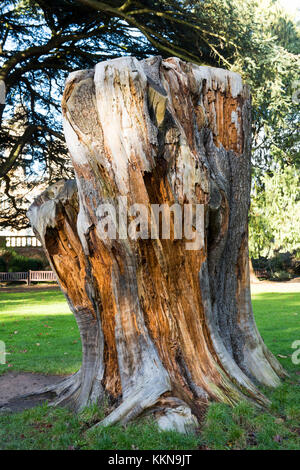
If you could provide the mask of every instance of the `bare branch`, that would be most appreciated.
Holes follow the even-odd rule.
[[[16,143],[13,147],[9,155],[2,164],[0,168],[0,178],[4,177],[13,167],[16,161],[22,152],[23,149],[26,144],[30,139],[32,135],[36,129],[36,125],[30,124],[32,125],[27,126],[24,132],[18,139]]]

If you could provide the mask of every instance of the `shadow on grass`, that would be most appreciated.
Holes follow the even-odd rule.
[[[33,313],[34,314],[13,315],[0,314],[0,339],[5,342],[6,348],[6,364],[0,366],[0,374],[9,370],[27,371],[48,374],[70,374],[75,372],[80,368],[81,362],[81,343],[78,328],[75,320],[72,314],[55,313],[49,314]]]

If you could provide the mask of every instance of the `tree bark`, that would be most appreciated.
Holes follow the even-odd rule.
[[[43,246],[78,323],[82,341],[83,359],[80,371],[53,390],[57,396],[53,403],[69,404],[78,409],[91,402],[99,402],[108,395],[113,409],[101,424],[125,422],[145,412],[152,412],[162,428],[173,428],[183,431],[196,423],[210,399],[233,404],[246,398],[262,406],[269,402],[257,388],[258,384],[277,386],[286,373],[263,343],[253,317],[250,294],[247,220],[250,197],[250,94],[239,75],[228,71],[186,63],[176,58],[162,60],[158,56],[142,61],[128,57],[100,63],[93,70],[74,72],[68,77],[62,103],[65,135],[75,170],[76,181],[58,182],[36,199],[28,213],[32,225]],[[101,204],[111,204],[120,214],[120,196],[127,197],[128,208],[133,204],[203,204],[205,217],[205,244],[200,250],[186,250],[186,239],[164,238],[133,239],[121,236],[121,228],[115,239],[105,238],[102,231],[103,213],[98,211]]]

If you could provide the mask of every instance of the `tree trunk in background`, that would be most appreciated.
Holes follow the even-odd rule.
[[[173,428],[183,431],[196,423],[208,401],[215,400],[233,404],[246,397],[262,405],[269,403],[255,385],[277,386],[285,373],[263,342],[257,330],[253,316],[250,296],[247,218],[250,196],[250,96],[239,75],[224,70],[193,65],[174,58],[163,60],[156,57],[142,61],[132,58],[121,58],[98,64],[94,70],[74,72],[68,77],[62,104],[65,134],[76,174],[76,181],[60,182],[46,190],[32,205],[28,214],[34,229],[41,241],[77,321],[82,339],[83,359],[81,370],[52,390],[58,395],[54,403],[71,404],[77,409],[108,396],[113,409],[101,424],[125,422],[145,412],[153,412],[161,428]],[[109,203],[120,213],[119,196],[126,196],[128,207],[134,204],[205,204],[205,246],[200,250],[186,250],[186,239],[157,239],[105,238],[100,234],[104,215],[99,210],[100,204]]]
[[[256,275],[254,270],[252,260],[250,256],[249,258],[249,268],[250,282],[253,283],[258,283],[260,282]]]

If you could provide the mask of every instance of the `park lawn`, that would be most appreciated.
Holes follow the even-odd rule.
[[[68,306],[64,296],[60,291],[43,291],[20,293],[0,293],[0,340],[4,341],[6,346],[6,365],[0,365],[0,374],[8,370],[19,371],[27,371],[48,374],[70,374],[78,370],[81,364],[81,343],[78,329],[75,319]]]
[[[300,370],[300,365],[293,364],[291,357],[295,349],[292,348],[292,343],[297,340],[300,340],[300,292],[298,293],[264,293],[252,295],[252,303],[256,321],[259,331],[264,341],[268,347],[273,353],[288,372],[295,372]],[[300,353],[298,356],[300,361]]]
[[[269,397],[272,403],[269,411],[259,411],[248,403],[242,402],[233,408],[219,403],[212,403],[208,409],[205,421],[200,432],[196,435],[183,436],[175,432],[159,432],[155,423],[148,418],[125,426],[114,426],[92,430],[87,430],[104,415],[105,410],[94,406],[87,408],[80,414],[76,415],[65,409],[52,409],[44,405],[21,413],[0,415],[0,449],[110,449],[114,450],[129,449],[166,449],[300,449],[300,365],[292,363],[291,356],[294,351],[291,346],[295,340],[300,340],[300,293],[261,293],[253,295],[253,307],[258,327],[263,338],[267,345],[278,358],[291,375],[275,390],[263,389],[264,393]],[[4,340],[10,353],[7,357],[7,362],[12,364],[11,369],[6,365],[0,365],[0,371],[19,370],[48,373],[66,374],[76,371],[80,366],[81,357],[79,335],[75,322],[61,293],[53,291],[35,293],[15,294],[0,294],[0,339]]]

